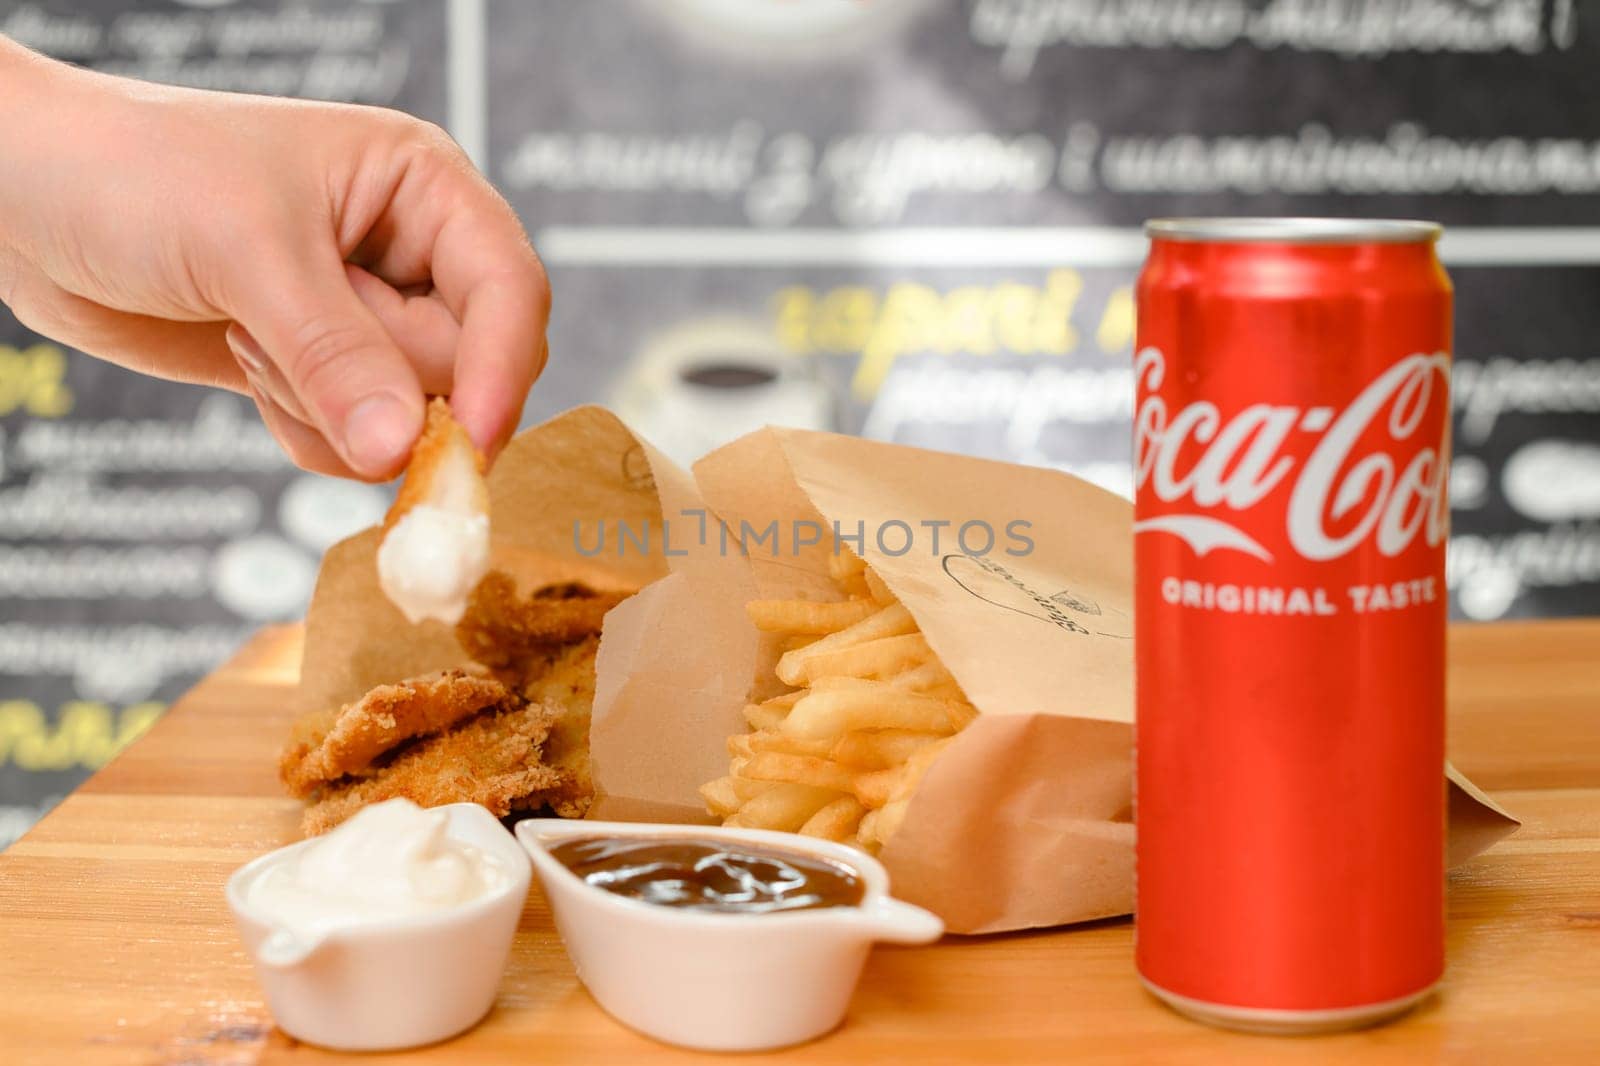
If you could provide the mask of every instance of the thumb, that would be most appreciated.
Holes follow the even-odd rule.
[[[353,471],[366,478],[387,479],[400,471],[421,431],[425,403],[415,371],[379,322],[353,291],[342,263],[329,257],[313,263],[290,262],[262,272],[258,261],[255,274],[229,299],[229,309],[241,329],[230,329],[228,339],[242,361],[250,361],[238,351],[253,338],[280,373],[311,421]]]

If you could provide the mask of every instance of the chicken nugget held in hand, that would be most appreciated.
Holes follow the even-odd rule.
[[[484,476],[486,461],[454,418],[446,401],[437,397],[429,403],[425,430],[415,449],[396,500],[385,519],[384,537],[376,556],[380,585],[387,597],[413,625],[430,618],[452,625],[460,621],[471,593],[488,570],[490,555],[489,498]]]

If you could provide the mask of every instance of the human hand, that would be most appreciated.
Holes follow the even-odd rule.
[[[422,428],[425,394],[449,395],[457,419],[491,458],[515,429],[528,390],[544,364],[549,292],[544,272],[513,212],[441,129],[403,114],[380,109],[184,90],[107,77],[49,61],[0,39],[0,296],[28,328],[142,373],[247,392],[288,454],[305,469],[378,481],[397,474]]]

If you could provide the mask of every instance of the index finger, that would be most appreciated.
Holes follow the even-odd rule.
[[[545,365],[550,293],[545,271],[512,210],[481,178],[471,177],[477,187],[439,228],[432,253],[432,282],[461,325],[451,397],[452,409],[477,446],[492,457],[515,430],[529,389]]]

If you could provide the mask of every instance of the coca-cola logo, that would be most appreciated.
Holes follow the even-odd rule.
[[[1164,532],[1181,538],[1200,556],[1217,549],[1235,550],[1271,563],[1274,555],[1255,537],[1217,512],[1249,512],[1292,477],[1284,521],[1288,543],[1304,559],[1320,561],[1344,557],[1370,538],[1386,558],[1400,554],[1421,534],[1429,546],[1439,546],[1448,533],[1448,417],[1449,357],[1446,353],[1408,355],[1383,371],[1344,409],[1255,403],[1227,416],[1212,402],[1199,399],[1172,414],[1159,391],[1166,374],[1165,354],[1148,346],[1136,356],[1135,373],[1140,395],[1135,417],[1136,487],[1166,504],[1187,504],[1191,508],[1136,521],[1135,533]],[[1421,441],[1418,430],[1430,421],[1440,427],[1437,440]],[[1314,438],[1307,455],[1302,433]]]

